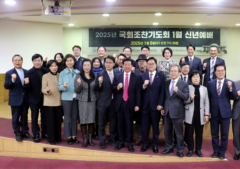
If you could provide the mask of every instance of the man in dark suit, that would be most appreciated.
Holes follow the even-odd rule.
[[[139,110],[140,111],[134,112],[134,119],[137,132],[138,137],[135,142],[136,145],[140,145],[142,142],[142,108],[141,108],[142,106],[141,107],[140,105]],[[138,59],[136,61],[138,65],[138,68],[135,69],[134,73],[139,76],[141,77],[141,73],[142,74],[147,71],[147,59],[145,55],[141,54],[138,57]],[[142,101],[143,102],[141,98],[141,105],[142,105]]]
[[[42,76],[50,71],[49,70],[49,69],[42,67],[42,63],[43,57],[39,54],[34,54],[32,57],[33,67],[29,70],[27,72],[27,77],[29,78],[29,82],[26,86],[28,90],[28,102],[30,106],[31,111],[32,125],[32,131],[34,136],[33,138],[35,143],[37,143],[40,141],[39,136],[40,129],[38,123],[39,109],[41,113],[41,126],[42,138],[47,138],[47,132],[46,115],[46,111],[44,106],[43,105],[43,95],[41,91],[42,83]]]
[[[132,63],[130,59],[128,58],[127,58],[123,60],[123,64],[124,72],[122,73],[118,73],[114,78],[113,88],[116,94],[115,99],[115,111],[117,112],[118,120],[118,129],[119,139],[118,144],[115,148],[115,150],[118,150],[124,147],[125,137],[125,132],[127,136],[128,151],[132,152],[134,151],[133,144],[133,112],[139,110],[140,102],[141,98],[140,89],[140,77],[131,72],[132,67]]]
[[[124,47],[123,51],[123,55],[124,53],[128,59],[129,58],[131,61],[133,66],[132,70],[134,71],[136,67],[137,68],[138,67],[137,62],[131,58],[132,52],[132,48],[130,47]]]
[[[97,48],[97,52],[98,56],[100,59],[102,63],[103,67],[104,70],[105,68],[105,66],[104,59],[107,52],[106,47],[102,46],[100,46]]]
[[[187,63],[183,63],[181,67],[181,76],[180,74],[181,79],[187,83],[189,85],[193,84],[192,83],[190,79],[189,78],[190,65]]]
[[[215,79],[209,82],[207,87],[209,96],[210,106],[211,128],[212,140],[212,144],[214,152],[212,155],[213,159],[218,157],[221,159],[225,159],[225,153],[227,149],[230,120],[232,116],[232,114],[230,100],[233,100],[237,99],[237,92],[236,90],[235,83],[227,79],[225,79],[225,75],[226,69],[224,64],[216,64],[214,67],[214,72],[216,76],[217,79]],[[221,126],[221,142],[219,145],[219,128]]]
[[[184,148],[183,129],[183,121],[185,116],[184,105],[184,101],[188,99],[189,97],[189,91],[187,83],[182,80],[179,78],[180,74],[180,67],[175,64],[170,66],[170,75],[171,79],[166,81],[165,84],[165,97],[164,110],[161,111],[162,115],[164,115],[164,132],[166,143],[166,149],[161,153],[165,154],[172,153],[173,151],[173,139],[172,137],[173,125],[175,130],[177,139],[177,154],[180,158],[184,156],[183,152]]]
[[[77,45],[76,45],[72,47],[73,54],[77,61],[77,68],[80,72],[81,71],[82,65],[82,63],[85,58],[81,56],[81,47]]]
[[[22,141],[22,137],[27,138],[31,138],[32,140],[32,136],[28,133],[29,129],[28,124],[28,110],[29,106],[27,100],[27,93],[23,85],[28,83],[28,78],[26,78],[26,76],[27,70],[26,70],[22,68],[23,58],[19,55],[18,54],[13,56],[12,60],[14,67],[14,68],[5,73],[5,81],[4,85],[5,89],[9,89],[9,100],[8,104],[11,106],[12,118],[12,125],[14,132],[16,136],[16,140],[20,142]]]
[[[105,59],[105,65],[106,69],[102,71],[97,74],[96,83],[96,88],[98,92],[98,98],[97,102],[98,110],[98,124],[99,128],[98,132],[100,143],[100,148],[105,150],[106,146],[106,141],[105,126],[107,122],[108,121],[109,121],[110,125],[109,126],[110,138],[108,142],[110,144],[114,146],[117,146],[116,139],[116,134],[117,126],[116,128],[117,122],[117,114],[116,114],[114,106],[115,102],[115,98],[114,94],[112,90],[113,80],[116,75],[116,73],[114,73],[113,68],[115,63],[115,59],[111,56],[107,56]],[[106,118],[109,117],[109,120]]]
[[[121,53],[121,54],[118,55],[117,60],[118,67],[114,68],[114,73],[119,73],[124,71],[123,68],[123,63],[122,62],[124,58],[125,60],[126,56],[126,55]]]
[[[154,153],[158,153],[158,145],[159,131],[160,111],[162,110],[164,102],[164,96],[165,76],[161,73],[156,71],[157,67],[157,61],[154,57],[150,57],[147,61],[147,63],[148,71],[142,74],[141,75],[142,100],[142,140],[143,146],[142,144],[141,152],[145,152],[147,149],[149,145],[149,139],[148,141],[149,135],[150,127],[152,124],[153,136],[152,145],[152,149]]]
[[[203,63],[203,74],[205,74],[204,79],[204,83],[203,83],[206,88],[207,86],[209,81],[213,81],[211,80],[216,79],[216,76],[214,72],[214,66],[217,64],[221,64],[225,65],[225,61],[217,56],[218,52],[218,47],[214,45],[213,44],[210,48],[210,53],[211,57],[204,60]]]

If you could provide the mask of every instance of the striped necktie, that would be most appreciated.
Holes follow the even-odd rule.
[[[218,86],[217,91],[219,97],[221,93],[221,81],[218,81]]]
[[[212,61],[210,73],[210,79],[212,80],[213,79],[213,75],[215,63],[215,58],[212,58]]]

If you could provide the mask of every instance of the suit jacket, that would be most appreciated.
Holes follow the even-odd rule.
[[[141,72],[139,68],[136,68],[134,72],[136,75],[141,76]],[[144,73],[147,72],[148,72],[146,68],[144,72]]]
[[[188,99],[189,97],[189,89],[187,83],[182,80],[179,78],[177,84],[175,85],[179,88],[178,89],[177,93],[175,93],[174,90],[172,96],[170,96],[169,88],[171,81],[172,80],[167,80],[165,83],[165,95],[164,112],[164,116],[167,116],[168,112],[171,118],[184,118],[185,114],[184,105],[184,101]]]
[[[81,71],[82,65],[82,63],[85,58],[81,56],[78,60],[77,63],[77,70]]]
[[[188,75],[187,84],[189,85],[193,84],[192,83],[190,79],[189,80],[189,76]],[[185,82],[182,74],[180,76],[183,81]]]
[[[5,73],[5,81],[4,85],[5,89],[9,89],[9,99],[8,104],[11,106],[20,106],[23,102],[23,100],[24,98],[27,103],[27,91],[24,85],[23,86],[20,77],[17,72],[15,68],[14,68]],[[17,77],[15,81],[16,82],[12,82],[12,80],[11,75],[15,73],[17,76]],[[28,70],[23,69],[24,74],[24,78],[26,77],[27,71]]]
[[[210,78],[210,72],[211,70],[210,65],[211,57],[206,59],[202,62],[204,63],[202,64],[207,63],[207,68],[206,66],[205,71],[203,68],[203,74],[205,74],[204,79],[204,86],[207,87],[208,83],[211,79]],[[215,65],[217,64],[221,64],[225,65],[225,61],[222,59],[218,57],[217,58],[217,59],[215,63]],[[213,73],[213,79],[216,79],[216,76],[214,72]]]
[[[232,118],[233,120],[237,120],[240,114],[240,98],[239,97],[234,101],[233,108],[233,114]],[[240,89],[240,81],[235,81],[236,91],[239,91]]]
[[[217,79],[211,80],[213,81],[208,82],[208,87],[207,85],[209,97],[210,103],[210,109],[211,117],[213,117],[213,118],[218,116],[218,112],[220,108],[220,111],[222,118],[231,118],[232,116],[231,105],[230,100],[234,100],[237,99],[237,93],[236,89],[235,84],[236,83],[232,82],[232,92],[230,92],[227,83],[228,79],[224,79],[224,83],[219,97],[217,93]]]
[[[161,73],[156,71],[156,72],[152,85],[148,84],[148,85],[144,90],[143,85],[145,80],[150,80],[149,77],[149,73],[148,71],[142,74],[141,75],[141,81],[142,97],[142,107],[143,109],[147,109],[148,105],[150,106],[152,111],[157,111],[157,106],[159,105],[163,107],[164,105],[164,94],[165,80],[165,76]]]
[[[136,75],[133,73],[131,73],[130,78],[128,89],[128,100],[130,112],[134,112],[134,108],[135,106],[139,106],[140,107],[141,98],[140,81],[140,77]],[[115,111],[118,112],[120,108],[120,104],[123,98],[124,88],[124,86],[119,91],[117,88],[118,84],[121,83],[124,85],[124,81],[123,79],[124,77],[124,72],[120,73],[118,73],[114,78],[113,89],[116,94],[115,99]]]
[[[97,77],[95,83],[95,87],[98,92],[98,96],[97,105],[99,106],[106,107],[110,106],[112,98],[112,95],[115,93],[111,90],[113,90],[113,84],[112,84],[109,76],[107,70],[103,70],[97,74]],[[100,87],[99,85],[98,78],[102,76],[103,77],[103,81],[101,85]],[[116,74],[113,70],[114,75],[113,76],[115,77],[117,73]],[[116,97],[114,96],[113,96],[114,98]]]
[[[189,73],[194,70],[197,70],[202,73],[202,64],[201,59],[195,56],[194,57],[194,58],[192,62],[192,67],[190,69]],[[186,56],[185,58],[184,56],[185,62],[186,63],[188,63],[190,65],[188,56]],[[182,67],[182,63],[180,58],[179,64],[181,68]]]
[[[113,69],[114,73],[122,73],[119,69],[119,67]]]
[[[41,88],[42,84],[42,79],[40,79],[38,74],[35,68],[33,67],[27,71],[27,76],[29,79],[29,83],[28,85],[24,85],[28,88],[28,103],[34,104],[38,104],[39,101],[42,96],[43,95],[41,91],[42,87]],[[43,75],[49,72],[49,69],[42,67],[41,66],[42,71],[42,75]]]
[[[207,115],[208,117],[209,113],[209,101],[207,88],[203,86],[200,86],[199,90],[200,96],[200,115],[201,125],[203,125],[208,122],[205,122],[204,120],[204,116]],[[194,89],[193,85],[189,85],[189,98],[186,102],[185,100],[185,119],[184,121],[189,124],[192,124],[192,121],[194,113],[194,101],[196,100],[191,101],[190,98],[191,94],[194,94],[195,92],[195,87]]]

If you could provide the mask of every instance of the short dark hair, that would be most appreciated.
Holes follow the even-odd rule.
[[[218,52],[218,46],[216,45],[211,45],[209,49],[210,51],[210,48],[215,47],[217,50]]]
[[[52,64],[55,63],[57,65],[58,65],[56,60],[49,60],[46,65],[47,68],[49,69]]]
[[[124,56],[122,57],[126,58],[126,55],[122,53],[121,53],[116,57],[119,58],[119,56]]]
[[[96,60],[98,60],[100,63],[100,67],[98,68],[103,68],[102,62],[100,58],[98,57],[94,57],[91,62],[92,62],[92,66],[94,69],[93,64],[95,61]]]
[[[150,50],[149,46],[145,45],[141,47],[141,51],[144,49],[142,48],[147,48],[150,52]]]
[[[154,57],[149,57],[147,60],[147,62],[151,60],[155,60],[154,61],[157,65],[157,59]]]
[[[72,47],[72,51],[75,49],[73,48],[78,48],[81,52],[81,47],[77,45],[75,45]]]
[[[188,44],[186,47],[187,51],[189,47],[192,47],[195,51],[195,46],[191,44]]]
[[[194,70],[189,73],[189,77],[190,81],[192,81],[192,77],[198,74],[199,74],[200,79],[202,75],[200,71],[196,70]]]
[[[130,49],[131,53],[132,52],[132,48],[130,47],[125,47],[124,46],[123,51],[126,49]]]
[[[217,67],[223,66],[225,71],[226,71],[226,66],[224,64],[220,63],[221,64],[215,64],[214,68],[214,72],[216,72]]]
[[[164,54],[167,49],[171,54],[171,56],[170,56],[171,58],[173,53],[171,48],[167,47],[163,49],[162,55],[164,58]]]
[[[124,66],[124,62],[129,61],[130,61],[131,65],[133,65],[131,59],[130,58],[126,58],[124,59],[123,59],[122,63]]]
[[[16,54],[12,57],[12,61],[13,61],[15,57],[20,57],[23,62],[23,57],[18,54]]]
[[[66,66],[67,68],[66,62],[68,58],[72,58],[74,62],[73,68],[76,69],[77,67],[77,61],[75,57],[71,54],[67,54],[64,59],[64,66]]]
[[[57,55],[61,55],[60,56],[62,59],[62,63],[64,59],[64,57],[62,53],[56,53],[54,56],[54,60],[56,60]]]
[[[85,75],[85,73],[83,67],[84,62],[90,62],[90,66],[91,64],[92,66],[92,63],[90,59],[86,58],[82,61],[82,66],[80,72],[81,77],[84,77]],[[95,78],[95,75],[93,71],[93,67],[91,66],[90,75],[91,78]]]
[[[106,47],[102,46],[98,46],[97,50],[98,52],[98,49],[102,47],[102,49],[103,47],[106,52]]]
[[[38,58],[42,59],[41,60],[42,62],[43,58],[40,54],[34,54],[32,57],[32,61]]]
[[[109,55],[108,56],[104,58],[104,62],[107,60],[105,59],[109,59],[113,61],[114,64],[115,62],[115,58],[113,56]]]
[[[190,64],[185,62],[185,64],[184,62],[181,66],[181,68],[184,66],[188,65],[190,68]]]

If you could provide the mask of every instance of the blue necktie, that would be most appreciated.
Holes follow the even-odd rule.
[[[170,96],[172,96],[173,92],[174,86],[175,81],[172,81],[172,84],[170,92]]]
[[[186,76],[184,76],[184,81],[187,82],[186,80]]]

